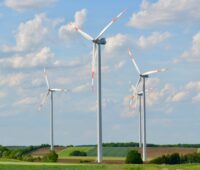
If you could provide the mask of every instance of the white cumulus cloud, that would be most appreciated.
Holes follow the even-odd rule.
[[[149,48],[158,44],[169,38],[172,35],[168,32],[161,33],[159,32],[153,32],[150,36],[146,37],[144,36],[140,36],[138,40],[137,44],[139,47],[144,49],[145,48]]]
[[[187,96],[187,92],[181,91],[179,93],[178,91],[175,95],[174,93],[174,97],[173,95],[171,101],[174,102],[179,102],[184,100]]]
[[[15,68],[25,68],[30,67],[43,66],[48,63],[54,58],[54,54],[52,53],[50,48],[46,47],[43,48],[37,52],[33,53],[29,53],[24,56],[18,56],[18,55],[13,57],[0,59],[0,63],[5,66],[9,66]]]
[[[87,15],[87,10],[85,9],[81,9],[81,10],[76,12],[74,16],[74,21],[71,22],[66,24],[67,25],[62,25],[59,29],[58,33],[59,37],[61,40],[65,40],[67,42],[72,41],[76,34],[74,29],[71,24],[73,24],[81,28],[83,25],[86,19]]]
[[[197,33],[197,34],[193,36],[192,47],[186,51],[181,55],[181,58],[189,62],[200,62],[200,32]]]
[[[105,51],[107,54],[111,54],[112,53],[120,50],[121,49],[126,46],[129,41],[128,36],[120,33],[116,35],[108,38],[107,41],[107,43],[105,47]]]
[[[132,27],[143,28],[148,28],[154,26],[161,25],[165,25],[176,22],[178,21],[183,23],[194,22],[200,21],[200,15],[199,11],[200,5],[199,0],[159,0],[153,3],[149,3],[147,0],[143,0],[142,2],[140,11],[136,13],[133,13],[128,23],[128,25]]]
[[[22,73],[16,73],[16,74],[0,75],[0,85],[3,86],[7,86],[11,87],[18,86],[25,80],[26,80],[27,76],[26,74]]]
[[[60,19],[50,20],[43,12],[42,14],[38,14],[34,16],[34,18],[25,22],[21,23],[20,24],[17,30],[15,35],[16,39],[16,45],[12,46],[8,45],[4,45],[2,49],[5,52],[15,51],[18,52],[34,50],[42,47],[47,43],[50,36],[51,29],[57,24],[62,21]]]
[[[17,11],[21,11],[29,9],[35,9],[43,7],[48,6],[55,2],[57,0],[4,0],[4,4],[8,7],[13,9]]]
[[[20,105],[28,105],[35,104],[37,101],[37,99],[32,97],[27,97],[25,98],[15,102],[14,105],[17,105],[15,106]]]

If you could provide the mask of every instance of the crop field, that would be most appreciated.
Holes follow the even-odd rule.
[[[14,162],[0,162],[0,170],[199,170],[200,168],[200,164],[193,164],[187,165],[189,164],[183,165],[170,166],[166,165],[108,165],[104,164],[100,165],[94,164],[69,164],[49,163],[26,163],[22,162],[18,163]]]
[[[49,152],[49,148],[45,147],[44,148],[40,148],[36,150],[31,153],[32,156],[41,156],[47,154]],[[66,148],[64,147],[54,147],[55,151],[58,153],[64,150]]]
[[[175,153],[184,154],[193,153],[197,152],[197,148],[192,148],[174,147],[148,147],[147,149],[147,153],[149,158],[152,159],[156,157],[160,156],[164,154],[170,154]],[[121,158],[126,157],[127,154],[129,150],[133,150],[134,149],[139,151],[140,153],[141,151],[141,150],[137,148],[131,147],[103,147],[103,156],[106,157],[116,157]],[[95,157],[97,153],[96,148],[94,147],[70,147],[65,149],[60,152],[58,152],[59,154],[59,158],[64,158],[69,157],[69,155],[72,151],[77,150],[86,152],[88,157]]]
[[[57,153],[59,153],[59,157],[61,158],[70,156],[70,153],[76,150],[86,152],[88,156],[94,156],[87,153],[90,153],[90,150],[94,150],[96,148],[94,147],[69,147],[59,152]]]

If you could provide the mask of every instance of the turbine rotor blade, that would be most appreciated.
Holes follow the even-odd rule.
[[[129,48],[128,51],[128,52],[131,59],[138,73],[141,74],[140,70],[137,64],[131,51],[130,50]]]
[[[142,75],[146,76],[144,75],[149,75],[161,72],[167,71],[167,69],[163,68],[162,69],[152,70],[153,71],[148,71],[142,74]]]
[[[44,96],[40,105],[38,109],[40,111],[46,102],[47,102],[48,96],[50,93],[50,92],[49,90],[45,96]]]
[[[48,90],[50,88],[49,83],[48,77],[47,74],[45,67],[44,70],[44,75],[46,83]]]
[[[53,90],[51,91],[58,92],[68,92],[70,90],[66,89],[59,89],[55,88],[50,90]]]
[[[80,33],[84,38],[90,41],[93,41],[95,39],[87,33],[83,31],[77,26],[71,23],[71,24],[75,30],[76,31]]]
[[[116,17],[112,19],[113,20],[109,22],[102,30],[96,38],[96,39],[100,38],[103,33],[114,23],[124,14],[126,10],[123,10],[123,11],[119,13]]]
[[[141,77],[140,77],[137,82],[135,86],[136,90],[138,90],[139,85],[141,81]]]

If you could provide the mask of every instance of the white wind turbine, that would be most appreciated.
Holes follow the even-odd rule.
[[[143,147],[142,146],[142,98],[143,92],[141,91],[138,92],[138,87],[136,87],[133,85],[131,85],[131,90],[132,88],[133,93],[131,97],[130,103],[130,107],[132,104],[134,104],[134,106],[133,108],[135,109],[138,103],[139,100],[139,143],[138,141],[139,145],[139,148]],[[132,103],[134,102],[133,101],[136,97],[135,103]]]
[[[101,91],[101,45],[105,45],[106,43],[106,39],[101,37],[106,30],[114,23],[119,19],[119,17],[127,10],[125,10],[120,13],[114,18],[113,17],[112,21],[107,24],[98,35],[96,38],[94,38],[90,35],[86,33],[76,26],[77,25],[72,24],[72,25],[76,31],[80,33],[84,38],[92,42],[93,44],[93,48],[92,65],[92,69],[91,73],[92,77],[92,87],[94,83],[95,65],[95,61],[97,56],[97,161],[98,163],[102,162],[102,110]]]
[[[141,72],[136,62],[132,53],[129,48],[128,52],[131,59],[136,69],[139,74],[140,77],[137,82],[136,86],[137,88],[140,83],[142,79],[143,81],[142,89],[143,93],[143,120],[142,124],[143,126],[142,130],[143,128],[143,134],[142,132],[143,138],[143,149],[142,151],[143,161],[146,161],[147,160],[146,143],[146,91],[145,82],[146,78],[149,78],[149,75],[157,73],[166,71],[168,69],[163,68],[161,69],[153,70],[142,73]]]
[[[138,104],[139,106],[137,107],[139,107],[138,111],[139,109],[139,143],[138,141],[139,145],[139,148],[143,147],[142,146],[142,101],[143,91],[138,91],[138,87],[137,87],[133,85],[131,85],[131,89],[133,93],[132,94],[131,99],[129,104],[131,109],[131,105],[135,105],[133,107],[135,110]],[[133,101],[136,97],[135,103],[133,103]],[[148,90],[145,91],[148,92]]]
[[[53,126],[54,128],[53,123],[53,93],[56,92],[68,92],[69,90],[64,89],[50,88],[49,82],[46,70],[45,69],[44,67],[44,77],[46,82],[47,88],[47,92],[42,101],[42,102],[39,107],[39,109],[40,111],[43,106],[47,101],[49,94],[51,95],[51,106],[50,121],[50,147],[51,145],[50,150],[54,150],[54,131]]]

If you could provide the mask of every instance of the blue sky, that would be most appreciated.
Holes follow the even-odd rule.
[[[147,142],[152,143],[198,143],[200,139],[198,134],[200,118],[200,82],[199,78],[200,48],[200,5],[198,0],[145,0],[106,1],[93,2],[88,0],[82,2],[58,0],[29,0],[22,2],[15,0],[3,0],[0,4],[0,88],[0,145],[32,145],[44,143],[49,143],[49,123],[50,105],[49,100],[41,110],[37,110],[47,90],[43,74],[43,67],[46,66],[51,87],[71,89],[70,93],[58,93],[54,95],[55,102],[54,107],[55,139],[55,143],[64,145],[75,144],[96,144],[96,91],[91,92],[91,58],[92,44],[81,37],[71,26],[71,22],[77,25],[92,36],[96,36],[107,23],[122,10],[127,9],[126,13],[104,34],[107,40],[106,46],[102,48],[102,85],[103,107],[103,142],[123,142],[138,141],[138,114],[137,109],[129,110],[129,102],[131,94],[130,83],[136,84],[138,75],[128,55],[128,47],[132,51],[141,70],[145,71],[160,68],[168,68],[168,71],[161,74],[152,75],[147,82],[147,88],[151,89],[147,95]]]

